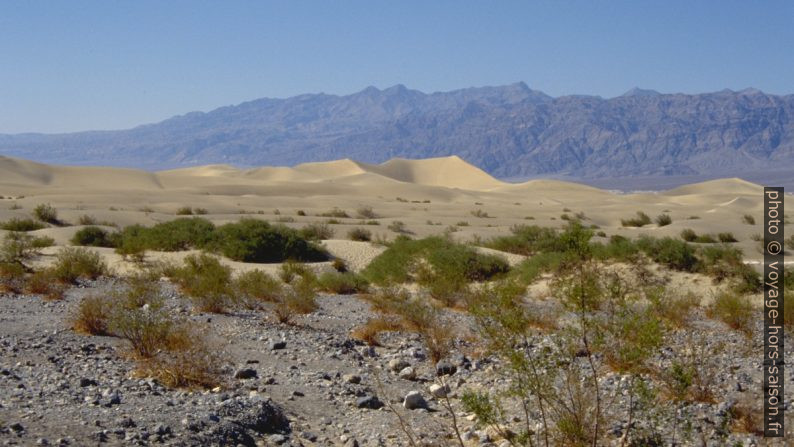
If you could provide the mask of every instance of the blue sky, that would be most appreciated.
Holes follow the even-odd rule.
[[[696,1],[326,1],[77,1],[10,1],[0,3],[0,133],[47,132],[125,128],[196,110],[207,110],[260,97],[284,97],[310,92],[349,94],[370,85],[383,88],[399,83],[427,92],[522,81],[553,96],[575,94],[618,95],[635,86],[667,92],[701,92],[752,87],[779,94],[794,93],[794,1]]]

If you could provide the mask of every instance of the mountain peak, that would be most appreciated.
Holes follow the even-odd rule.
[[[652,97],[662,95],[658,91],[651,89],[643,89],[638,87],[634,87],[623,94],[621,97]]]

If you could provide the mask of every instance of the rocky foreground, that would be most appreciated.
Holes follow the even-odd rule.
[[[0,294],[0,445],[156,445],[193,446],[216,445],[355,446],[460,445],[446,403],[452,406],[462,442],[468,445],[511,445],[492,429],[478,425],[474,417],[463,411],[459,397],[464,389],[501,389],[499,360],[478,354],[471,341],[458,340],[454,353],[434,366],[427,358],[426,349],[417,335],[398,332],[382,334],[380,346],[369,346],[350,337],[351,330],[374,316],[369,303],[355,296],[321,295],[317,312],[299,317],[294,325],[280,325],[263,311],[239,311],[224,315],[195,313],[173,284],[163,282],[168,309],[203,326],[230,363],[224,369],[225,385],[208,391],[167,389],[153,380],[136,376],[126,343],[118,338],[80,335],[71,330],[69,320],[81,298],[90,293],[106,293],[118,285],[115,279],[100,279],[70,289],[63,300],[49,301],[30,295]],[[665,434],[665,445],[785,445],[765,442],[759,435],[740,431],[727,418],[734,406],[760,411],[761,355],[760,335],[750,340],[714,321],[705,319],[673,336],[653,359],[663,369],[676,344],[699,333],[697,347],[714,356],[704,359],[703,367],[712,370],[713,402],[674,404],[658,409],[656,416],[632,424],[655,426]],[[607,372],[601,377],[611,409],[628,406],[627,377]],[[618,419],[608,427],[605,445],[620,445],[629,421]],[[472,323],[465,314],[450,311],[448,316],[462,332]],[[526,349],[543,349],[542,342]]]

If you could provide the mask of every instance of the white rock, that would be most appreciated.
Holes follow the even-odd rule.
[[[403,404],[404,408],[411,410],[415,409],[426,408],[427,404],[424,398],[420,392],[416,391],[411,391],[405,396]]]
[[[448,386],[436,384],[432,384],[429,388],[430,394],[437,398],[441,398],[446,397],[450,390]]]

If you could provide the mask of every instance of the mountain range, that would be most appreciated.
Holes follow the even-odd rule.
[[[737,176],[744,172],[768,170],[794,171],[794,95],[770,95],[755,89],[697,94],[667,94],[636,88],[616,98],[579,95],[552,97],[518,82],[507,86],[472,88],[427,94],[398,85],[382,90],[371,87],[350,95],[306,94],[284,99],[263,98],[206,112],[194,112],[126,130],[69,133],[0,135],[0,154],[52,163],[117,166],[157,169],[220,163],[242,166],[283,165],[348,158],[371,164],[395,158],[424,158],[457,155],[497,177],[506,178],[552,175],[582,178],[606,178],[620,176]]]

